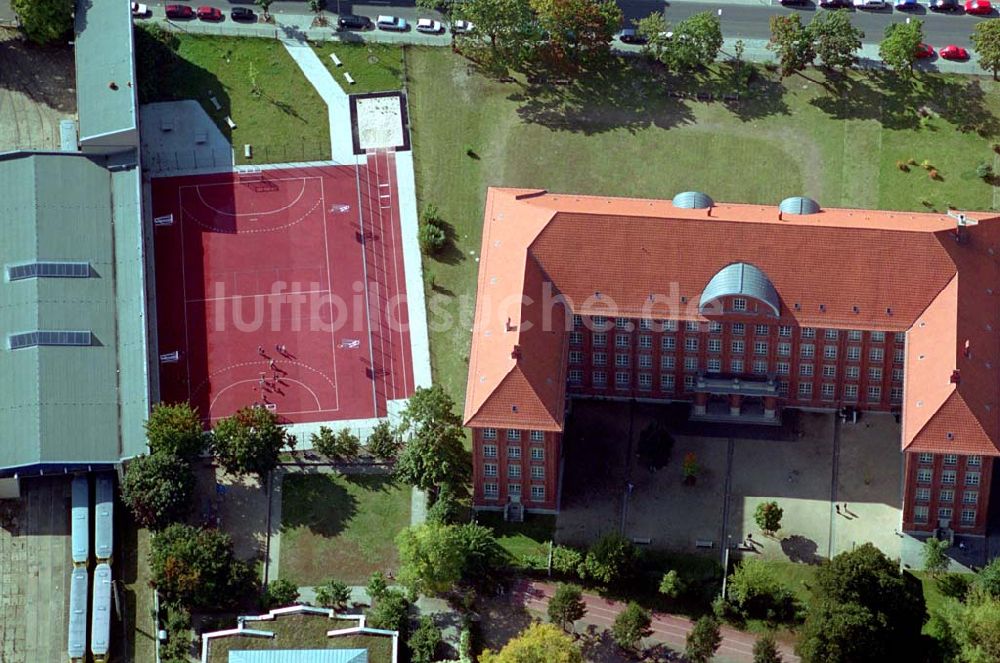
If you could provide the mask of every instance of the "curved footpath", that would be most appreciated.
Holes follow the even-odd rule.
[[[662,613],[654,613],[651,626],[654,633],[645,641],[663,643],[678,651],[683,652],[687,635],[693,627],[694,622],[684,617]],[[722,635],[722,644],[713,660],[737,663],[752,663],[753,658],[752,649],[757,637],[723,625],[721,629]],[[583,593],[583,599],[587,607],[587,614],[577,623],[592,624],[607,629],[613,624],[615,618],[625,607],[624,603],[603,598],[591,593]],[[555,584],[523,580],[516,583],[513,591],[515,598],[531,611],[546,613],[549,599],[555,590]],[[800,660],[788,645],[778,644],[784,663],[796,663]]]

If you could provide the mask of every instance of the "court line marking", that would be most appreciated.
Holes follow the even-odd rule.
[[[372,323],[368,282],[367,259],[367,243],[365,237],[364,207],[362,199],[361,186],[361,174],[360,167],[357,167],[355,180],[358,202],[358,220],[362,240],[361,249],[365,299],[365,312],[368,328],[368,340],[369,360],[372,373],[372,392],[374,415],[379,416],[377,389],[377,378],[375,369],[374,354],[372,339]],[[366,157],[365,171],[367,183],[368,173],[368,166]]]
[[[221,214],[234,217],[242,216],[270,214],[274,214],[286,210],[298,202],[303,196],[306,191],[306,180],[320,180],[321,176],[297,176],[299,177],[276,178],[271,178],[267,181],[276,182],[298,182],[303,186],[295,200],[284,207],[269,211],[262,212],[242,213],[227,212],[216,208],[203,199],[201,188],[216,187],[221,186],[232,188],[246,184],[238,181],[183,185],[177,188],[180,191],[186,189],[194,189],[202,203],[208,208]]]
[[[211,412],[219,398],[228,391],[240,385],[250,383],[258,382],[260,380],[248,379],[234,381],[222,388],[215,396],[209,404],[209,412]],[[300,381],[286,378],[281,378],[288,382],[293,382],[301,385],[313,398],[319,411],[323,411],[321,403],[313,390]],[[273,403],[275,401],[268,401]]]
[[[327,229],[327,212],[325,194],[325,179],[320,177],[320,199],[322,203],[321,214],[321,225],[323,233],[325,255],[328,287],[328,291],[332,294],[332,271],[330,259],[329,239]],[[337,367],[337,363],[336,340],[334,331],[331,328],[330,335],[330,339],[333,369],[333,375],[336,381],[339,386],[339,375]],[[339,389],[335,389],[337,409],[339,410]]]
[[[283,297],[303,295],[324,294],[333,294],[328,290],[310,290],[306,291],[283,292],[275,293],[259,293],[243,295],[236,295],[219,297],[192,299],[185,299],[185,304],[219,301],[229,301],[245,299],[254,299],[260,297],[270,298],[271,297]]]
[[[385,153],[377,149],[374,155],[374,176],[375,193],[381,197],[390,197],[390,203],[387,207],[379,203],[379,210],[376,214],[373,208],[372,225],[378,222],[379,241],[377,247],[373,244],[372,250],[374,262],[376,266],[376,279],[374,283],[376,290],[376,299],[382,304],[377,308],[378,320],[378,334],[382,359],[383,369],[388,372],[390,379],[383,379],[387,401],[390,396],[390,387],[394,401],[396,395],[395,382],[394,359],[392,355],[391,337],[389,341],[389,353],[386,352],[385,326],[387,326],[386,314],[388,306],[389,294],[388,282],[384,284],[377,278],[380,271],[384,281],[387,274],[387,268],[385,252],[385,240],[386,236],[383,209],[391,209],[391,194],[378,194],[382,186],[382,177],[380,165],[380,159]],[[369,176],[369,194],[372,195],[372,180]]]
[[[187,295],[186,274],[185,260],[187,253],[184,231],[183,204],[179,187],[177,191],[178,215],[180,230],[180,249],[179,254],[182,276],[182,291],[186,299]],[[193,393],[191,389],[190,345],[189,330],[189,322],[187,312],[187,304],[182,305],[183,312],[184,326],[186,384],[188,393],[188,402],[192,400]]]
[[[396,204],[395,208],[396,216],[391,225],[393,236],[393,249],[394,279],[396,283],[396,295],[405,291],[405,276],[403,281],[404,287],[400,288],[401,271],[405,271],[402,258],[399,254],[399,250],[402,244],[401,231],[401,218],[398,201],[399,195],[396,167],[389,167],[389,178],[392,185],[392,190],[396,197]],[[412,356],[412,351],[406,341],[402,324],[399,324],[398,334],[401,347],[403,394],[404,398],[409,391],[406,357],[408,350]],[[395,156],[393,152],[390,161],[390,166],[395,166]],[[397,310],[397,317],[403,318]],[[405,299],[398,302],[402,305]],[[407,327],[410,321],[407,317]],[[399,231],[400,239],[396,236]]]
[[[269,362],[264,360],[255,361],[239,362],[220,368],[210,373],[198,386],[191,394],[197,394],[217,376],[225,372],[236,369],[244,368],[248,366],[263,366],[263,369],[259,368],[255,369],[257,373],[271,373]],[[290,360],[284,359],[283,363],[300,367],[318,374],[336,391],[338,386],[324,373],[308,364],[295,360]],[[337,406],[334,411],[339,410],[339,394],[338,392],[337,402]],[[280,379],[285,379],[284,374]],[[259,377],[252,379],[259,380]]]
[[[193,212],[184,207],[181,208],[182,213],[187,215],[195,224],[207,230],[224,234],[249,234],[265,232],[272,232],[286,229],[299,223],[306,219],[316,208],[322,204],[322,200],[317,198],[312,207],[299,217],[283,225],[273,226],[257,229],[248,229],[232,231],[227,230],[218,226],[202,222]],[[182,224],[185,218],[182,216]]]

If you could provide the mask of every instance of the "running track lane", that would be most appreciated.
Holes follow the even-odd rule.
[[[686,635],[692,629],[694,622],[684,617],[654,612],[651,627],[654,633],[647,639],[666,644],[677,651],[683,652],[686,642]],[[723,625],[721,629],[722,643],[717,653],[717,659],[742,663],[753,663],[752,649],[756,640],[754,636]],[[583,598],[588,611],[580,622],[610,628],[615,618],[625,607],[624,603],[610,600],[585,592]],[[546,614],[549,600],[556,586],[548,583],[528,581],[518,581],[514,588],[514,597],[530,610]],[[800,660],[789,646],[779,643],[779,650],[785,663],[796,663]]]

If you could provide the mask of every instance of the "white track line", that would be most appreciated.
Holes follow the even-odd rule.
[[[246,299],[254,299],[260,297],[264,298],[279,297],[287,297],[303,295],[324,294],[333,294],[328,290],[311,290],[307,291],[302,291],[270,293],[260,293],[241,295],[237,295],[198,299],[186,299],[185,304],[221,301],[230,301]]]
[[[186,276],[185,259],[186,255],[184,235],[184,226],[185,222],[183,205],[180,187],[177,191],[178,212],[180,231],[180,245],[179,252],[182,276],[182,291],[185,301],[183,308],[184,330],[184,347],[186,378],[185,382],[187,386],[188,394],[188,401],[192,401],[191,379],[189,326],[186,301],[188,292],[186,282]]]
[[[209,406],[209,413],[213,410],[217,401],[226,392],[239,385],[259,382],[259,379],[246,379],[233,382],[221,389],[212,400]],[[323,411],[321,403],[313,390],[300,381],[283,377],[282,380],[296,383],[302,386],[313,398],[319,411]],[[210,419],[213,418],[210,413]]]
[[[295,199],[287,204],[283,207],[267,211],[240,213],[221,210],[207,202],[202,195],[202,189],[210,187],[218,186],[222,183],[216,183],[194,186],[197,195],[202,204],[207,208],[221,215],[233,217],[266,215],[279,213],[289,209],[299,202],[304,195],[306,188],[306,180],[315,178],[300,177],[286,180],[270,180],[274,182],[283,181],[298,181],[301,185],[301,189]],[[232,188],[232,185],[226,185]]]
[[[397,229],[401,232],[401,217],[398,223],[394,220],[391,225],[393,237],[393,257],[395,288],[395,293],[397,297],[405,290],[405,275],[403,275],[404,286],[400,288],[401,270],[405,270],[402,257],[397,254],[401,247],[402,237],[396,238]],[[398,333],[401,351],[403,391],[401,395],[397,393],[397,398],[406,396],[408,392],[407,364],[406,359],[409,349],[407,345],[402,323],[398,329]],[[391,190],[396,194],[397,210],[399,210],[398,199],[398,183],[396,179],[395,156],[393,151],[389,171],[389,178],[392,185]],[[405,306],[405,300],[400,299],[399,303],[400,307]],[[396,316],[401,318],[397,310]]]
[[[321,226],[323,231],[324,247],[328,285],[328,291],[332,294],[332,267],[329,254],[329,241],[327,229],[327,212],[325,194],[325,181],[323,177],[320,177]],[[330,335],[330,341],[332,357],[332,374],[335,382],[336,408],[339,412],[339,376],[337,370],[337,360],[335,332],[331,328]],[[331,308],[331,316],[333,316],[333,312]]]
[[[378,417],[377,380],[373,352],[373,346],[371,334],[371,317],[369,297],[367,262],[367,242],[365,238],[364,207],[362,197],[360,175],[360,167],[355,165],[355,179],[358,204],[358,211],[359,227],[361,234],[361,251],[363,271],[366,317],[368,329],[369,360],[372,372],[372,378],[373,416]],[[367,158],[366,160],[366,181],[367,179]]]

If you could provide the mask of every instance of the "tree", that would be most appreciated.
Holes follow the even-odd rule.
[[[584,556],[579,550],[565,546],[557,545],[552,548],[552,569],[558,573],[565,575],[575,575],[579,576],[581,572],[580,568],[584,560]]]
[[[432,595],[440,593],[452,588],[461,580],[464,561],[461,542],[456,526],[426,523],[419,526],[406,528],[397,535],[396,540],[400,561],[399,582],[414,593]]]
[[[349,462],[357,460],[360,454],[361,445],[359,437],[354,434],[347,428],[343,428],[335,433],[327,426],[321,426],[318,432],[312,434],[311,441],[313,448],[320,453],[341,462]]]
[[[484,46],[489,49],[489,57],[494,64],[504,68],[515,66],[521,62],[530,43],[537,33],[529,0],[467,0],[455,7],[455,17],[469,21],[475,25],[475,31],[462,37],[463,41],[467,41]]]
[[[274,0],[255,0],[256,5],[260,7],[264,15],[264,19],[267,21],[270,20],[269,8]]]
[[[57,40],[67,35],[72,29],[72,14],[74,5],[73,0],[12,0],[12,8],[17,15],[22,29],[30,40],[40,44],[46,44]]]
[[[435,624],[431,616],[425,615],[420,618],[418,626],[408,640],[412,663],[431,663],[435,660],[435,654],[442,640],[441,631]]]
[[[295,603],[299,597],[299,593],[296,585],[289,580],[282,578],[269,582],[266,587],[263,598],[264,609],[269,610],[276,607],[282,607],[291,605]]]
[[[399,631],[400,637],[404,637],[408,629],[409,612],[410,604],[402,592],[390,589],[385,592],[368,613],[367,618],[368,625],[375,628]]]
[[[722,639],[718,620],[711,616],[703,616],[696,621],[691,631],[687,634],[686,639],[685,655],[690,663],[707,663],[720,647]]]
[[[995,599],[1000,599],[1000,557],[997,557],[992,560],[977,573],[973,582],[973,587]]]
[[[770,21],[771,38],[767,48],[778,54],[782,77],[787,77],[803,69],[812,63],[816,55],[811,36],[803,25],[800,16],[796,14],[771,16]]]
[[[612,635],[615,642],[622,648],[628,651],[636,651],[641,644],[642,638],[647,637],[652,634],[651,621],[651,613],[632,600],[617,616],[612,626]]]
[[[517,636],[509,641],[500,651],[495,653],[488,649],[483,651],[479,658],[480,663],[531,663],[544,661],[546,663],[583,663],[583,657],[578,647],[569,636],[555,625],[549,624],[533,623]]]
[[[923,20],[913,19],[906,23],[890,23],[885,30],[885,36],[879,47],[879,55],[885,64],[898,74],[912,75],[914,64],[917,58],[917,52],[920,45],[924,41],[923,28]]]
[[[331,579],[319,587],[316,592],[316,600],[317,604],[325,608],[340,608],[348,604],[351,599],[351,588],[341,581],[336,579]]]
[[[403,411],[398,432],[407,441],[397,460],[395,471],[400,479],[419,488],[436,494],[440,486],[447,485],[459,492],[465,490],[471,477],[471,459],[464,446],[464,433],[460,419],[454,410],[454,403],[438,384],[430,388],[418,388]]]
[[[574,622],[582,618],[586,613],[586,606],[582,598],[582,589],[576,584],[558,583],[552,596],[549,601],[547,610],[550,621],[565,629],[567,624],[571,627]]]
[[[1000,71],[1000,19],[988,19],[976,23],[971,37],[974,50],[978,56],[980,66],[992,72],[995,81]]]
[[[469,504],[449,486],[443,486],[428,511],[427,516],[428,521],[444,524],[458,523],[469,519]]]
[[[326,0],[309,0],[308,4],[311,12],[318,14],[324,10]]]
[[[947,571],[951,561],[946,552],[948,547],[948,542],[931,537],[926,541],[922,552],[923,556],[924,568],[929,574],[936,578],[941,574]]]
[[[723,38],[719,18],[715,13],[702,12],[693,15],[677,23],[667,43],[665,64],[674,71],[683,72],[703,68],[713,63],[718,56],[723,44]]]
[[[441,251],[447,243],[447,233],[442,221],[437,214],[437,208],[432,205],[425,209],[420,218],[418,232],[418,240],[422,251],[428,255],[434,255]]]
[[[782,663],[783,659],[778,650],[773,632],[768,631],[756,640],[753,647],[753,663]]]
[[[660,469],[666,465],[670,457],[674,441],[666,427],[658,421],[654,421],[644,428],[640,433],[637,449],[640,462],[651,469]]]
[[[248,564],[234,557],[230,536],[216,530],[208,530],[181,524],[172,524],[154,537],[149,558],[152,576],[152,583],[166,599],[176,601],[187,607],[211,609],[227,607],[236,603],[252,582],[253,570]]]
[[[966,604],[951,600],[939,614],[947,626],[947,642],[954,655],[952,659],[964,663],[992,663],[1000,660],[1000,601],[984,592],[973,592]]]
[[[590,67],[606,61],[610,53],[611,42],[623,19],[623,14],[617,4],[611,0],[530,0],[531,7],[535,12],[539,28],[548,34],[548,40],[541,45],[552,64],[571,70]]]
[[[200,416],[195,408],[186,403],[167,404],[161,403],[154,406],[145,425],[148,445],[153,453],[163,452],[187,459],[197,458],[206,448],[206,435]]]
[[[754,518],[756,523],[766,535],[772,535],[780,529],[781,520],[783,515],[783,511],[775,501],[761,502],[756,508]]]
[[[793,616],[794,608],[792,593],[785,588],[773,567],[762,560],[754,558],[746,558],[738,564],[728,582],[728,598],[744,617],[754,619],[764,619],[782,621],[789,619]]]
[[[849,14],[845,9],[836,11],[820,13],[810,22],[806,30],[815,47],[815,53],[827,68],[846,70],[857,62],[857,52],[861,48],[865,33],[851,23]]]
[[[122,485],[122,499],[140,526],[159,531],[171,523],[185,520],[191,509],[191,499],[195,486],[195,478],[190,464],[174,455],[166,453],[155,453],[147,456],[138,456],[127,464]]]
[[[685,583],[676,570],[670,570],[662,576],[658,589],[659,592],[668,598],[675,599],[684,591]]]
[[[401,445],[399,440],[388,421],[383,418],[373,429],[366,442],[366,448],[370,454],[381,460],[388,461],[395,461]]]
[[[697,478],[701,471],[701,469],[697,461],[696,453],[689,452],[684,455],[682,466],[682,475],[686,484],[693,484]]]
[[[286,446],[294,448],[295,438],[289,435],[278,423],[276,415],[265,408],[247,407],[240,410],[230,417],[220,419],[215,425],[212,435],[212,447],[219,461],[228,472],[238,475],[257,474],[263,482],[278,463],[280,451]]]
[[[633,543],[618,533],[610,533],[598,540],[588,552],[581,566],[581,576],[592,579],[605,584],[612,584],[626,580],[632,576],[635,570],[637,558],[637,552]]]
[[[377,601],[384,595],[387,590],[387,582],[384,574],[380,571],[374,571],[369,577],[366,587],[366,591],[372,601]]]

